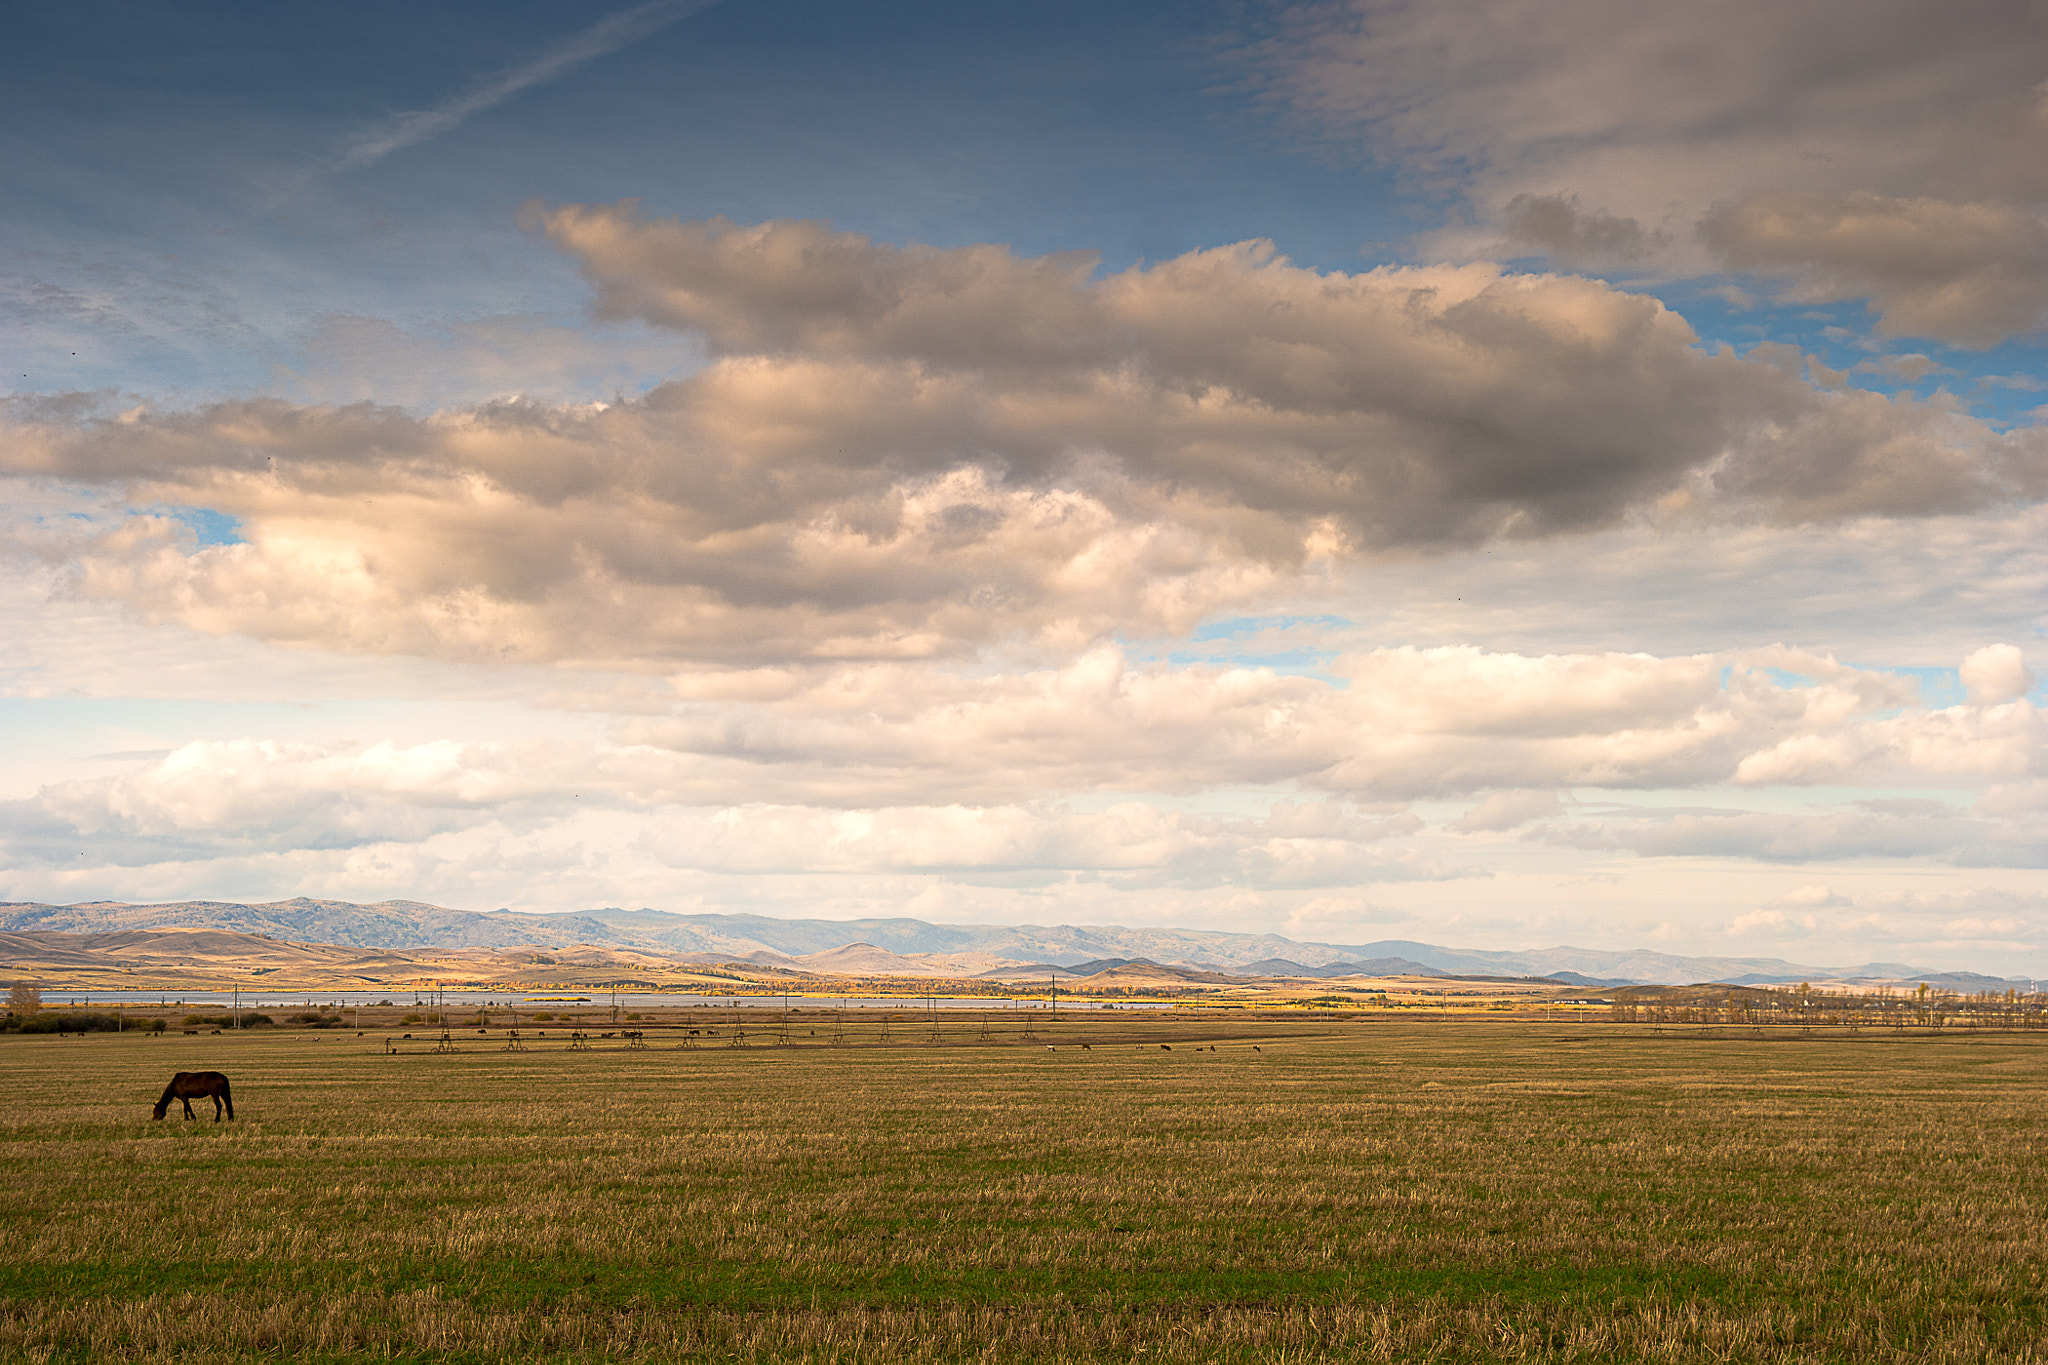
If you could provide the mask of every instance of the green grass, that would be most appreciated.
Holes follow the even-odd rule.
[[[516,1054],[472,1036],[458,1055],[381,1055],[381,1041],[331,1034],[0,1039],[0,1082],[16,1099],[0,1132],[0,1354],[12,1359],[1055,1359],[2010,1360],[2048,1354],[2042,1153],[2048,1125],[2048,1040],[2009,1034],[1780,1038],[1457,1020],[1263,1021],[1239,1016],[1205,1025],[1184,1017],[1060,1023],[1059,1047],[925,1046],[915,1025],[898,1024],[900,1047],[567,1051],[565,1038]],[[238,1122],[150,1122],[149,1107],[171,1070],[204,1068],[234,1077]]]

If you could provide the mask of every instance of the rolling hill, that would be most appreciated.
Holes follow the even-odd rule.
[[[1268,977],[1358,975],[1549,976],[1587,984],[1782,983],[1803,980],[1923,980],[1960,989],[2001,989],[2016,983],[2000,976],[1933,971],[1895,962],[1842,966],[1802,965],[1775,959],[1685,956],[1641,950],[1601,950],[1565,947],[1528,951],[1457,949],[1398,939],[1359,944],[1296,942],[1274,934],[1118,926],[957,925],[902,918],[831,921],[603,908],[568,914],[465,911],[399,899],[365,904],[299,897],[275,902],[186,901],[163,903],[0,904],[0,931],[99,935],[146,929],[219,930],[280,940],[374,951],[441,951],[587,947],[635,951],[667,960],[750,963],[849,974],[969,976],[1060,971],[1084,975],[1136,962],[1184,970]]]

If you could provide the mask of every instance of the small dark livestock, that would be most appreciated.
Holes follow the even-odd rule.
[[[185,1116],[188,1120],[196,1117],[190,1103],[191,1098],[213,1098],[216,1108],[216,1122],[220,1122],[223,1105],[227,1119],[233,1120],[234,1116],[229,1080],[223,1073],[209,1072],[180,1072],[175,1074],[154,1107],[154,1119],[162,1121],[174,1099],[182,1102]]]

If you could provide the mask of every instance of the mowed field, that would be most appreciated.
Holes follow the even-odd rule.
[[[571,1051],[556,1037],[521,1052],[461,1034],[461,1053],[383,1055],[381,1039],[331,1032],[1,1039],[0,1357],[41,1360],[435,1359],[1046,1360],[2017,1360],[2046,1355],[2048,1039],[2016,1034],[1812,1036],[1508,1022],[1123,1019],[986,1045],[958,1024],[938,1047],[905,1022],[889,1047],[756,1045]],[[149,1107],[173,1069],[230,1073],[238,1121],[151,1122]]]

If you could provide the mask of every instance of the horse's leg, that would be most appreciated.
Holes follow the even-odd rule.
[[[222,1120],[222,1104],[221,1097],[217,1093],[211,1096],[216,1107],[216,1124]]]
[[[194,1120],[196,1116],[190,1104],[189,1097],[182,1097],[181,1095],[180,1100],[183,1106],[184,1115],[187,1120]]]
[[[229,1085],[224,1078],[219,1098],[226,1105],[226,1116],[231,1122],[234,1118],[231,1089]]]

